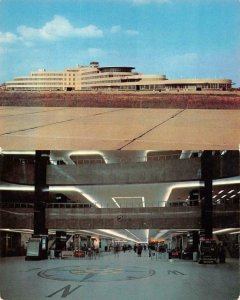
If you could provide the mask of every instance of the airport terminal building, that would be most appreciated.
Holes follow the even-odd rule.
[[[232,80],[228,79],[177,79],[173,80],[167,79],[166,75],[161,75],[157,74],[153,75],[145,75],[132,71],[136,68],[128,66],[113,66],[101,67],[98,62],[91,62],[89,66],[82,66],[78,65],[74,68],[67,68],[63,71],[47,71],[44,69],[32,72],[30,76],[25,76],[17,77],[10,81],[6,82],[6,90],[25,91],[71,91],[76,90],[89,91],[104,90],[137,91],[160,91],[183,90],[227,90],[232,88]]]

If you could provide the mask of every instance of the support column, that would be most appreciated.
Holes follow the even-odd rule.
[[[80,250],[81,248],[81,237],[78,233],[77,235],[74,235],[73,243],[74,245],[74,250]]]
[[[212,190],[213,168],[213,162],[212,151],[204,151],[201,158],[201,180],[204,185],[200,190],[201,200],[201,236],[205,238],[210,239],[212,238],[212,231],[213,227],[212,216],[213,212],[212,199]]]
[[[50,151],[36,151],[35,160],[35,186],[34,209],[34,232],[33,237],[40,237],[42,241],[41,244],[40,258],[47,258],[47,242],[48,230],[45,226],[45,205],[48,200],[49,194],[49,188],[46,181],[47,171],[47,167],[49,159]]]
[[[61,257],[61,252],[65,250],[66,250],[67,235],[65,231],[56,231],[56,237],[55,252],[55,256],[57,257]]]
[[[86,244],[87,248],[91,248],[91,236],[87,236],[87,246]]]

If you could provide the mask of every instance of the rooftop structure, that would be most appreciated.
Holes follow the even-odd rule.
[[[56,72],[43,69],[39,69],[38,71],[32,72],[30,76],[26,76],[16,77],[14,80],[6,82],[6,90],[33,91],[52,91],[91,90],[107,90],[138,91],[142,91],[181,90],[226,90],[232,88],[232,80],[228,79],[179,79],[171,80],[167,79],[166,75],[155,74],[151,75],[145,75],[132,71],[136,68],[128,66],[112,66],[100,67],[98,62],[91,62],[89,66],[82,66],[78,65],[74,68],[67,68],[63,71]]]

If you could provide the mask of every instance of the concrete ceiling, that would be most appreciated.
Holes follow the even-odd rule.
[[[56,193],[61,193],[68,197],[70,202],[90,203],[99,207],[110,207],[114,208],[119,207],[149,207],[164,206],[169,201],[186,201],[191,190],[201,187],[199,182],[194,181],[190,182],[141,184],[121,185],[81,186],[63,187],[59,186],[50,187],[50,192],[53,198]],[[91,155],[95,159],[99,157],[103,159],[107,164],[112,163],[121,163],[146,161],[147,157],[154,160],[175,158],[177,159],[184,158],[188,158],[194,155],[200,156],[202,152],[182,151],[131,151],[51,151],[51,159],[53,164],[60,160],[69,165],[76,163],[70,157],[79,157],[80,161],[86,159],[86,163],[91,163]],[[122,239],[128,239],[137,242],[146,242],[148,238],[160,238],[166,235],[166,231],[162,231],[160,227],[155,230],[134,230],[128,231],[127,229],[108,231],[94,230],[92,234],[104,235],[111,237],[118,237]],[[216,181],[213,191],[213,195],[216,195],[215,200],[219,200],[224,195],[232,196],[233,194],[239,197],[239,189],[240,177],[236,177],[232,182],[230,177],[227,181],[221,180]],[[2,183],[2,187],[7,185],[10,189],[16,185]],[[219,194],[222,189],[224,191]],[[233,189],[235,191],[230,193]]]

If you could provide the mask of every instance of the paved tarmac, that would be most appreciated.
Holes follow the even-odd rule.
[[[157,299],[180,300],[237,300],[239,295],[239,275],[238,260],[228,259],[225,264],[209,264],[199,265],[197,262],[174,259],[171,262],[165,258],[156,260],[155,257],[151,260],[145,252],[140,258],[133,252],[120,253],[118,257],[112,254],[103,256],[96,259],[73,259],[67,258],[63,260],[55,259],[40,261],[25,261],[24,257],[6,258],[0,258],[0,298],[7,300],[21,300],[60,299],[65,298],[69,300],[85,300],[89,299],[110,300],[150,300]]]
[[[165,150],[186,149],[190,150],[211,149],[239,149],[240,133],[239,127],[240,123],[240,110],[232,110],[176,109],[108,108],[63,107],[0,107],[0,148],[7,150],[31,150],[46,149],[59,150],[63,149],[82,150],[125,150],[158,149]]]

